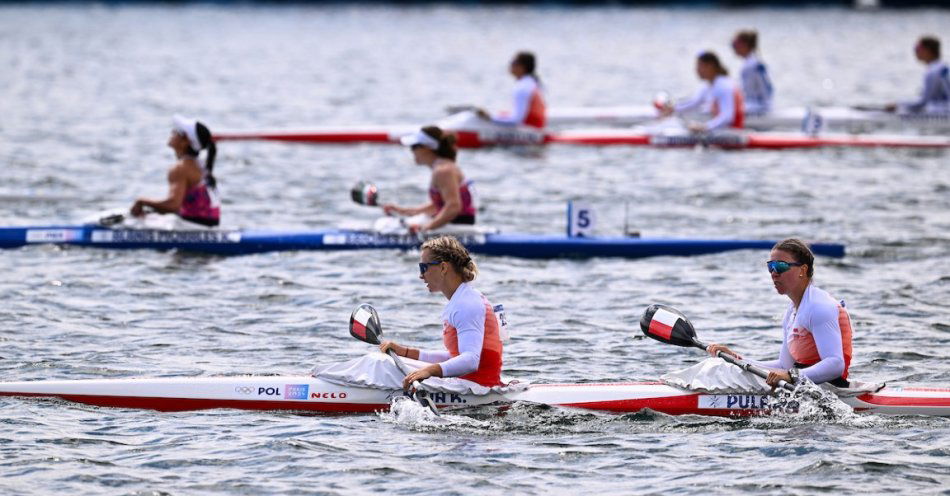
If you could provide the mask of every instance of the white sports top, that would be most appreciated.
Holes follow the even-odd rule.
[[[783,370],[792,368],[795,364],[790,348],[792,340],[807,338],[803,335],[809,332],[820,357],[820,361],[801,370],[802,375],[818,385],[844,376],[846,364],[844,353],[843,336],[839,321],[840,312],[843,310],[829,293],[809,283],[797,310],[791,301],[783,317],[783,343],[778,359],[770,362],[755,362],[764,367]]]
[[[534,93],[540,89],[537,80],[528,74],[518,79],[515,85],[513,96],[513,107],[510,115],[496,116],[492,119],[494,122],[505,125],[523,125],[531,107],[531,103]]]
[[[950,112],[950,70],[945,62],[938,60],[929,64],[924,76],[924,86],[920,96],[917,100],[902,104],[900,109],[904,112],[917,112],[940,113]]]
[[[419,350],[419,360],[431,363],[440,363],[444,377],[458,377],[475,372],[479,367],[485,332],[486,307],[483,295],[467,283],[463,282],[455,291],[442,313],[442,320],[454,327],[457,331],[458,347],[459,355],[453,358],[447,350]]]
[[[704,124],[705,130],[710,131],[730,126],[735,119],[737,110],[736,105],[736,88],[731,78],[724,75],[718,75],[711,84],[705,84],[696,92],[694,96],[685,102],[675,105],[674,109],[677,114],[697,109],[704,105],[710,105],[718,110],[715,116]]]
[[[741,71],[741,83],[743,94],[746,114],[764,114],[770,111],[772,103],[773,93],[773,87],[765,65],[754,54],[750,54],[744,61]]]

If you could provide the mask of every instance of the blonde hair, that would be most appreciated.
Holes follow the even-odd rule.
[[[421,246],[421,250],[428,250],[432,253],[434,260],[438,260],[449,264],[461,277],[464,282],[468,282],[474,280],[478,274],[478,270],[475,262],[471,257],[465,247],[453,236],[444,235],[425,241]]]

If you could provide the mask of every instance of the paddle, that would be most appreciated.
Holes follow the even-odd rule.
[[[648,307],[641,318],[640,325],[642,332],[647,336],[664,343],[684,347],[694,347],[706,350],[707,345],[697,339],[694,327],[686,317],[678,310],[670,306],[659,304],[655,304]],[[719,351],[716,356],[764,379],[768,378],[768,370]],[[795,386],[780,379],[778,386],[789,391],[795,391]]]
[[[380,206],[378,200],[378,189],[373,183],[365,181],[358,181],[351,189],[351,197],[353,201],[359,204],[370,206]]]
[[[378,314],[373,306],[367,304],[361,304],[351,313],[349,329],[352,336],[366,343],[378,346],[381,342],[382,330]],[[414,392],[406,394],[425,407],[429,408],[435,415],[439,415],[436,406],[418,381],[414,381],[412,385]],[[410,371],[394,351],[390,349],[386,351],[392,358],[397,367],[404,375],[408,375]]]
[[[890,111],[888,105],[876,104],[859,104],[850,106],[852,109],[862,111],[881,111],[883,112]]]

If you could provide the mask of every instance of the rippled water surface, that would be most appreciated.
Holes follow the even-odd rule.
[[[878,102],[909,97],[919,86],[921,67],[912,60],[912,42],[922,33],[948,34],[947,11],[522,9],[353,7],[103,6],[0,6],[0,221],[5,225],[75,221],[105,208],[128,205],[138,194],[160,195],[171,154],[164,145],[173,112],[199,116],[213,128],[429,122],[445,105],[474,102],[502,109],[511,86],[505,62],[519,48],[537,51],[550,106],[642,103],[658,90],[687,95],[695,86],[691,58],[699,49],[714,48],[736,69],[726,43],[734,29],[757,26],[782,105]],[[223,411],[165,414],[6,398],[0,400],[0,489],[5,494],[346,494],[375,492],[452,494],[555,493],[798,494],[868,492],[949,494],[950,426],[947,420],[844,415],[735,420],[641,414],[607,415],[518,404],[501,416],[495,408],[462,412],[433,423],[408,405],[386,415],[334,416]],[[845,242],[848,258],[818,260],[816,284],[847,300],[856,327],[853,377],[924,386],[950,384],[950,264],[950,174],[945,153],[878,150],[751,152],[552,147],[537,154],[495,150],[462,153],[460,164],[480,185],[486,222],[517,232],[561,232],[566,198],[586,199],[599,207],[601,233],[620,233],[627,205],[630,225],[651,236],[773,239],[790,235]],[[43,246],[0,252],[0,372],[5,380],[154,376],[303,373],[315,364],[350,359],[368,350],[345,332],[349,312],[361,301],[375,304],[391,337],[415,344],[438,347],[441,296],[427,295],[416,277],[415,252],[289,253],[223,258],[146,251],[118,252]],[[755,357],[770,357],[779,349],[779,318],[788,300],[774,293],[757,251],[701,257],[573,261],[481,258],[478,288],[507,307],[515,339],[505,349],[508,376],[537,382],[651,379],[701,359],[696,353],[637,338],[636,322],[646,305],[661,301],[684,309],[704,340],[729,343]],[[321,227],[378,214],[349,203],[346,192],[355,179],[373,179],[390,198],[413,203],[423,197],[427,174],[398,147],[317,147],[231,142],[220,149],[217,169],[229,225],[255,227]]]

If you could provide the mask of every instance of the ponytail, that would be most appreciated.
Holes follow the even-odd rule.
[[[443,130],[436,126],[428,126],[422,128],[422,132],[434,139],[438,142],[438,147],[435,151],[436,155],[439,157],[455,161],[457,154],[456,139],[455,135],[446,133]]]
[[[209,187],[216,188],[216,180],[213,174],[213,169],[216,156],[216,145],[212,137],[210,130],[201,122],[196,122],[196,132],[202,147],[207,150],[207,154],[205,164],[205,180]]]

